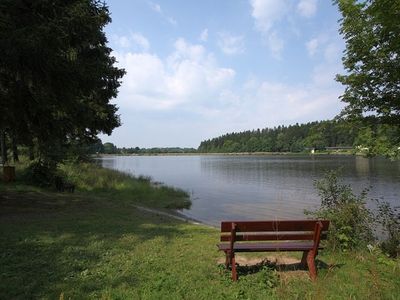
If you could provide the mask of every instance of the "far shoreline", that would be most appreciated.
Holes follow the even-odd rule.
[[[103,154],[94,155],[95,158],[109,157],[118,156],[306,156],[304,155],[311,156],[337,155],[350,156],[364,156],[363,154],[359,153],[343,152],[339,152],[333,151],[331,152],[318,152],[314,153],[306,152],[300,152],[296,153],[292,152],[243,152],[221,153],[222,152],[205,153],[146,153],[139,154],[133,153],[131,154],[127,153]]]

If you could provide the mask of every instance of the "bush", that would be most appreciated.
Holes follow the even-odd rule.
[[[330,230],[328,240],[328,247],[334,250],[337,249],[344,250],[353,249],[365,245],[373,240],[372,228],[373,222],[372,214],[369,209],[365,206],[367,197],[367,189],[363,190],[358,196],[354,194],[350,186],[342,183],[338,178],[339,171],[327,171],[323,179],[315,181],[315,186],[321,199],[321,207],[314,211],[305,211],[305,213],[314,217],[323,219],[327,219],[331,221]]]
[[[25,181],[36,186],[43,187],[51,187],[54,183],[54,179],[56,171],[56,166],[54,163],[42,161],[41,160],[37,160],[30,163],[26,170],[24,175]]]
[[[381,225],[382,229],[386,235],[384,240],[381,243],[381,247],[384,253],[386,253],[391,257],[395,258],[400,256],[400,212],[396,208],[392,208],[389,203],[378,201],[376,218],[377,222]]]

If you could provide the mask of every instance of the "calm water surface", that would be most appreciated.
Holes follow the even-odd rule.
[[[325,171],[341,167],[344,181],[352,186],[356,193],[371,185],[370,198],[383,198],[395,206],[400,206],[400,162],[393,162],[380,158],[368,158],[349,156],[260,156],[253,155],[245,156],[217,156],[121,156],[102,158],[101,162],[104,167],[118,170],[138,176],[142,175],[149,176],[154,180],[172,186],[182,188],[190,193],[192,202],[192,209],[182,211],[185,215],[211,225],[218,225],[221,220],[232,219],[250,220],[255,219],[287,219],[304,217],[303,210],[320,206],[320,200],[313,185],[314,180],[322,178]]]

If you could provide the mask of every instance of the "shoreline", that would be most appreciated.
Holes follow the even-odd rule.
[[[210,225],[193,218],[187,216],[177,210],[169,209],[165,210],[161,209],[157,209],[133,204],[132,206],[138,210],[158,215],[160,215],[178,220],[187,223],[200,226],[216,229],[218,227]]]
[[[318,153],[302,152],[297,153],[291,152],[238,152],[226,153],[214,152],[212,153],[154,153],[132,154],[101,154],[93,156],[95,158],[99,158],[119,156],[129,157],[130,156],[174,156],[258,156],[307,156],[311,156],[336,155],[359,156],[363,155],[359,153],[339,152],[316,152]]]

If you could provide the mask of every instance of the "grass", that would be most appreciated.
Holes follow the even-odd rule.
[[[161,209],[177,209],[190,208],[191,203],[189,194],[185,191],[176,188],[154,183],[152,182],[150,177],[135,177],[128,174],[104,168],[92,163],[82,163],[78,164],[64,164],[59,166],[58,172],[62,177],[75,184],[77,191],[88,196],[102,197],[111,200],[119,202],[126,202]],[[23,162],[17,166],[17,174],[20,173],[20,181],[24,182],[27,163]],[[20,188],[21,184],[16,183],[16,187]]]
[[[65,165],[60,168],[64,172],[69,179],[76,183],[78,190],[85,192],[89,195],[94,195],[106,197],[111,200],[122,201],[128,201],[133,203],[150,207],[166,209],[177,209],[190,208],[191,204],[189,194],[183,190],[159,184],[152,183],[151,178],[141,176],[137,178],[130,175],[113,170],[107,169],[88,163],[85,164],[81,163],[78,168],[76,165]]]
[[[269,264],[257,265],[251,268],[242,268],[238,283],[231,282],[230,275],[219,263],[223,256],[215,246],[219,238],[218,230],[204,226],[194,225],[167,217],[138,210],[132,204],[148,204],[152,207],[166,207],[161,195],[156,202],[147,197],[142,203],[139,196],[130,194],[141,189],[127,184],[131,179],[117,173],[97,169],[95,178],[90,176],[90,166],[72,170],[65,170],[78,186],[78,191],[73,194],[33,188],[24,184],[0,185],[0,299],[224,299],[399,299],[400,283],[398,276],[400,269],[400,260],[390,260],[378,252],[359,251],[339,254],[322,251],[318,257],[319,273],[317,281],[313,283],[309,280],[306,271],[275,268]],[[245,254],[244,258],[264,258],[263,254]],[[283,255],[300,258],[297,253]],[[109,176],[106,181],[99,176]],[[105,184],[113,191],[108,192]],[[153,195],[160,195],[156,190]]]

